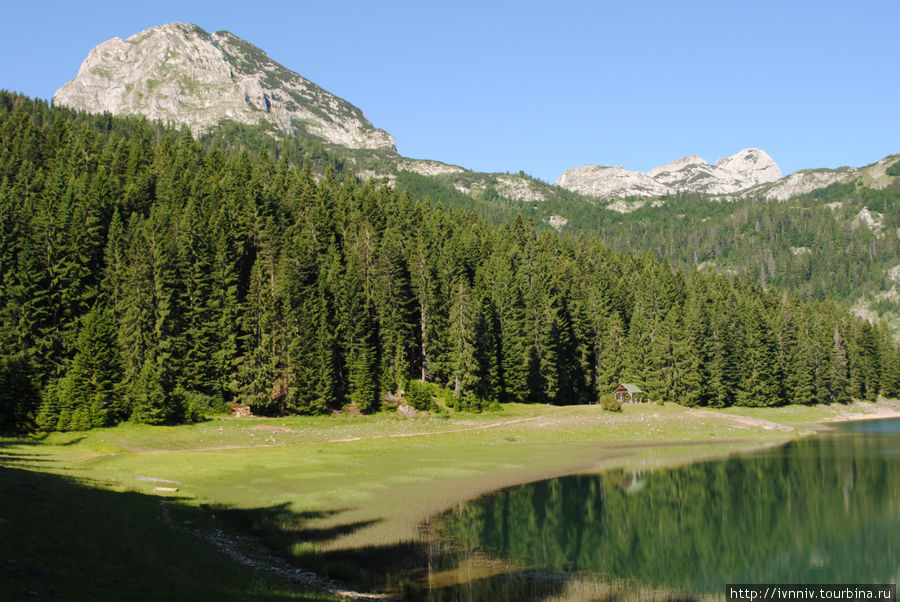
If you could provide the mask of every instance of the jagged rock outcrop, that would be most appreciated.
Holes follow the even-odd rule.
[[[653,196],[662,195],[668,193],[668,188],[647,174],[627,170],[620,166],[599,166],[594,164],[569,169],[557,179],[556,184],[561,187],[589,196],[607,199],[619,198],[627,196]]]
[[[126,39],[114,38],[92,49],[82,65],[76,78],[60,88],[54,96],[54,104],[95,113],[107,111],[114,114],[139,114],[165,122],[189,126],[195,134],[206,131],[226,119],[247,124],[266,123],[289,136],[303,133],[326,142],[354,148],[395,150],[395,141],[390,134],[373,126],[359,109],[270,59],[264,51],[226,31],[210,34],[193,24],[172,23],[145,30]]]
[[[726,174],[732,178],[735,186],[739,186],[739,191],[754,185],[777,181],[782,177],[781,170],[775,162],[766,152],[759,149],[749,148],[726,158],[719,158],[714,167],[714,174],[718,180],[727,180]]]
[[[887,173],[887,169],[900,161],[900,156],[892,155],[882,159],[875,163],[861,168],[847,167],[842,167],[835,169],[820,169],[804,170],[793,173],[773,184],[760,186],[748,191],[748,194],[755,194],[768,199],[782,201],[787,200],[796,195],[807,194],[836,183],[846,183],[855,181],[867,187],[875,189],[883,189],[896,181],[897,176],[893,176]]]
[[[426,160],[404,159],[398,163],[398,168],[403,171],[407,171],[427,176],[436,176],[446,174],[450,174],[461,173],[465,171],[463,168],[436,161]]]
[[[749,148],[729,157],[719,159],[714,166],[695,155],[682,158],[644,173],[627,170],[621,167],[610,167],[591,165],[569,169],[555,183],[561,187],[590,196],[606,199],[622,198],[628,196],[656,196],[681,192],[692,192],[719,195],[734,194],[758,185],[778,181],[781,177],[780,170],[772,158],[762,150]]]
[[[545,201],[546,197],[541,191],[536,189],[530,180],[516,176],[501,175],[496,178],[496,188],[499,193],[507,198],[522,201]]]
[[[763,197],[779,201],[785,201],[796,195],[805,194],[828,186],[832,184],[845,181],[850,174],[849,170],[806,170],[791,174],[773,185],[762,193]]]

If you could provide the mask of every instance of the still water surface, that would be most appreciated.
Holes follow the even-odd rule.
[[[439,518],[437,529],[443,536],[442,554],[452,553],[460,561],[484,565],[493,562],[514,568],[499,578],[506,581],[497,591],[498,577],[478,578],[460,587],[433,589],[431,599],[481,598],[503,592],[503,597],[523,599],[542,596],[541,589],[527,583],[554,574],[559,582],[588,575],[637,589],[673,591],[691,595],[723,592],[726,583],[897,583],[900,567],[900,419],[847,423],[830,432],[760,452],[643,474],[623,471],[564,477],[515,487],[485,496]],[[509,588],[512,581],[521,584],[521,593]]]

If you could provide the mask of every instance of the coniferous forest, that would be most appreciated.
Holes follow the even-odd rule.
[[[490,404],[515,401],[566,404],[594,402],[621,382],[637,382],[652,401],[703,406],[805,404],[900,395],[900,353],[886,325],[871,325],[832,301],[803,300],[748,278],[732,278],[708,272],[682,273],[654,254],[613,252],[599,237],[561,235],[520,218],[492,226],[472,213],[449,209],[377,181],[360,182],[351,174],[272,157],[271,153],[202,145],[185,130],[175,131],[138,119],[80,114],[10,93],[0,93],[0,430],[74,430],[131,420],[153,424],[187,422],[238,401],[261,415],[325,413],[351,407],[363,413],[376,411],[386,394],[401,395],[423,380],[449,388],[455,409],[476,411]]]

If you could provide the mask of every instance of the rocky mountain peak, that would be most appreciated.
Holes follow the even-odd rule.
[[[589,196],[607,199],[619,198],[629,196],[653,196],[664,195],[667,191],[666,187],[647,174],[628,170],[620,166],[600,166],[593,164],[569,169],[556,181],[556,185]]]
[[[682,192],[691,192],[718,195],[734,194],[764,183],[774,182],[781,178],[780,169],[768,154],[760,149],[747,148],[729,157],[720,159],[713,165],[696,155],[680,158],[666,165],[655,168],[646,173],[626,170],[620,167],[604,167],[593,165],[568,169],[555,183],[561,187],[590,196],[608,199],[636,196],[657,196]]]
[[[773,159],[764,150],[753,148],[747,148],[727,158],[721,158],[716,162],[715,167],[728,173],[735,177],[749,181],[753,181],[753,185],[776,181],[782,177],[780,169]]]
[[[657,167],[647,172],[650,177],[655,177],[663,173],[668,173],[677,172],[686,168],[691,165],[704,166],[708,166],[709,165],[707,161],[696,155],[689,155],[691,156],[681,158],[663,166]]]
[[[54,96],[54,104],[91,112],[109,112],[115,114],[142,114],[149,118],[190,127],[196,135],[226,120],[249,124],[264,123],[288,135],[304,133],[320,140],[352,148],[395,149],[394,139],[385,131],[375,128],[357,107],[333,95],[294,72],[271,60],[264,51],[226,31],[210,34],[194,24],[170,23],[145,30],[126,39],[114,38],[92,49],[83,63],[76,78],[61,87]]]

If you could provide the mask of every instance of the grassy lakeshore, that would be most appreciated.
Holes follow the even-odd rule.
[[[64,489],[74,488],[80,496],[103,498],[85,504],[104,507],[106,537],[123,530],[154,534],[138,547],[166,546],[193,559],[204,542],[189,534],[252,531],[283,557],[292,557],[298,565],[328,572],[340,578],[342,571],[322,560],[337,553],[360,554],[359,561],[388,554],[422,538],[421,525],[441,511],[486,492],[521,483],[573,473],[614,468],[649,469],[746,451],[812,433],[830,420],[900,415],[896,401],[835,407],[823,406],[772,408],[687,409],[677,405],[633,404],[616,414],[602,411],[599,406],[508,405],[500,412],[476,415],[456,414],[451,418],[405,417],[385,413],[374,416],[297,417],[274,419],[217,417],[201,424],[171,427],[126,425],[77,433],[54,433],[42,438],[0,440],[0,536],[0,559],[27,590],[51,575],[62,588],[78,569],[41,568],[33,585],[28,573],[14,568],[23,553],[14,524],[51,530],[57,521],[76,523],[72,529],[88,540],[94,518],[85,508],[71,518]],[[302,593],[286,595],[256,578],[253,591],[234,589],[238,598],[293,599]],[[211,575],[234,563],[221,554],[211,554],[222,566],[210,566]],[[168,528],[177,542],[153,544]],[[46,487],[53,500],[29,493]],[[159,509],[163,498],[170,500],[161,519]],[[135,524],[115,524],[118,515]],[[240,575],[250,569],[239,567],[230,573]],[[35,558],[47,551],[34,548]]]

